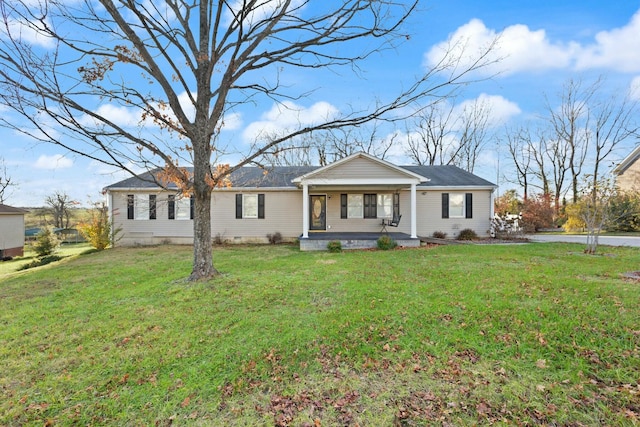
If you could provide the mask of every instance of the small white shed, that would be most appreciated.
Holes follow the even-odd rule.
[[[27,212],[26,210],[9,206],[0,203],[0,258],[23,256],[24,252],[25,232],[25,226],[24,217]]]

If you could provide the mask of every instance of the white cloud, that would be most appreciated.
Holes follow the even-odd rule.
[[[30,44],[48,49],[55,47],[55,40],[47,35],[43,29],[43,24],[38,22],[19,20],[8,18],[6,22],[6,28],[3,24],[1,28],[0,33],[4,37],[10,37]]]
[[[457,115],[462,115],[465,110],[474,107],[479,108],[486,111],[487,115],[487,125],[490,127],[497,127],[505,123],[511,118],[521,113],[521,110],[517,104],[499,95],[489,95],[484,93],[479,95],[476,99],[466,100],[456,106]]]
[[[285,0],[266,0],[256,3],[246,16],[243,23],[251,27],[262,22],[266,22],[273,16],[280,12],[285,3]],[[227,11],[227,18],[230,22],[234,17],[239,15],[246,2],[243,0],[236,0],[230,4],[230,10]],[[303,0],[293,0],[288,8],[288,12],[297,15],[303,10],[307,2]]]
[[[637,11],[628,24],[622,27],[613,29],[609,31],[603,31],[596,34],[594,43],[583,48],[578,54],[576,64],[576,68],[580,70],[592,68],[609,68],[624,72],[636,72],[640,71],[640,11]]]
[[[69,168],[73,166],[73,161],[59,154],[49,156],[47,155],[41,155],[37,160],[34,165],[35,168],[40,169],[44,169],[48,170]]]
[[[493,41],[498,41],[487,59],[495,62],[481,71],[489,76],[499,73],[504,76],[520,72],[559,69],[581,70],[603,68],[624,72],[640,72],[640,12],[638,10],[627,25],[607,31],[597,33],[592,44],[581,44],[575,41],[555,41],[550,39],[544,29],[534,30],[525,25],[519,24],[512,25],[499,32],[489,28],[479,19],[474,19],[461,26],[444,41],[433,46],[424,56],[424,66],[430,68],[442,63],[443,55],[451,55],[448,59],[460,68],[471,66],[480,54],[486,51]],[[460,62],[452,61],[460,56]]]
[[[336,117],[338,110],[333,106],[326,102],[318,102],[307,108],[298,105],[292,102],[288,101],[287,102],[276,104],[268,111],[262,115],[262,120],[254,122],[248,125],[243,134],[244,139],[249,142],[252,142],[263,139],[267,139],[272,136],[290,132],[301,127],[321,123]]]
[[[525,25],[515,25],[508,27],[499,33],[492,29],[487,28],[483,22],[477,19],[473,19],[468,23],[458,28],[447,40],[432,47],[425,55],[425,66],[432,67],[439,63],[443,60],[443,55],[449,54],[456,58],[460,56],[459,68],[470,67],[477,58],[490,47],[493,42],[497,40],[497,44],[492,49],[487,59],[491,64],[482,71],[486,74],[492,75],[498,73],[506,75],[525,70],[537,70],[566,67],[570,64],[571,54],[576,47],[573,43],[565,46],[551,43],[548,39],[544,30],[532,31]]]

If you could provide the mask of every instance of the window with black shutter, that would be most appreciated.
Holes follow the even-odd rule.
[[[175,218],[175,195],[169,195],[168,198],[168,219],[170,220],[174,220]]]
[[[473,213],[472,204],[472,193],[466,193],[465,196],[465,218],[472,218],[472,211]]]
[[[447,193],[442,193],[442,218],[449,218],[449,194]]]
[[[341,194],[340,197],[340,211],[341,219],[346,219],[348,216],[348,201],[347,194]]]
[[[134,218],[134,196],[133,194],[129,194],[128,196],[127,194],[127,219],[129,219],[133,220]]]
[[[377,194],[364,194],[364,218],[377,218]]]
[[[151,220],[155,220],[156,218],[156,195],[149,195],[149,219]]]

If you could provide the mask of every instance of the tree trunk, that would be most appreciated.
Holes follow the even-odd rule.
[[[195,203],[194,210],[194,221],[193,270],[188,280],[192,281],[208,279],[220,273],[213,267],[212,250],[211,227],[211,190],[206,185],[203,191],[194,190]]]

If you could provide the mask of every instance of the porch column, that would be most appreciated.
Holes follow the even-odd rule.
[[[417,210],[416,203],[417,205],[416,190],[416,184],[412,182],[411,187],[411,197],[410,195],[411,201],[411,238],[417,238]]]
[[[308,185],[305,183],[303,183],[303,195],[302,212],[303,216],[302,220],[303,228],[302,238],[308,238],[309,224],[309,202]]]

